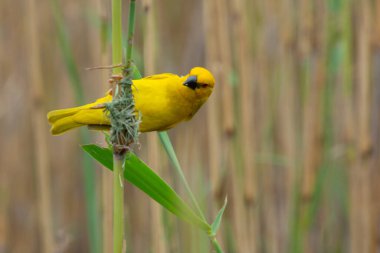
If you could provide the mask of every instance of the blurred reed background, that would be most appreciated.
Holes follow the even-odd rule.
[[[186,74],[193,65],[207,66],[214,74],[217,82],[214,94],[191,122],[184,123],[169,131],[181,163],[194,191],[212,221],[227,195],[229,200],[219,237],[226,252],[248,253],[307,252],[343,252],[360,253],[380,251],[380,35],[380,0],[352,0],[252,0],[164,1],[145,0],[138,2],[135,47],[135,62],[144,74],[167,72]],[[86,67],[110,65],[110,1],[90,0],[75,1],[39,0],[0,0],[0,253],[17,252],[110,252],[112,243],[112,194],[112,177],[109,172],[88,161],[79,145],[88,141],[104,143],[102,133],[74,131],[57,137],[50,136],[45,115],[48,110],[74,106],[81,100],[88,102],[102,95],[107,88],[108,70],[85,71]],[[206,236],[175,218],[135,188],[127,184],[126,191],[127,250],[134,253],[155,252],[210,252],[210,246]],[[135,149],[143,159],[181,193],[184,193],[154,134],[141,134],[141,145]]]

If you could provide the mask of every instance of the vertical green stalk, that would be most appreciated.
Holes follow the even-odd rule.
[[[217,253],[223,253],[223,251],[221,247],[215,237],[211,239],[212,244],[214,248]]]
[[[132,57],[133,40],[135,24],[135,4],[136,0],[132,0],[130,1],[129,12],[129,24],[128,31],[127,48],[127,52],[126,56],[127,62],[127,70],[131,67],[130,65]]]
[[[113,158],[114,169],[113,176],[113,253],[121,253],[123,248],[124,232],[124,215],[124,191],[122,179],[123,179],[123,170],[122,166],[124,157],[114,153]],[[118,65],[122,63],[122,15],[121,0],[112,0],[112,55],[113,65]],[[122,71],[121,67],[113,68],[113,75],[120,75]]]
[[[114,154],[113,162],[114,166],[113,179],[113,192],[114,198],[113,196],[114,201],[113,206],[114,210],[113,211],[113,240],[114,244],[113,253],[121,253],[123,248],[124,232],[123,227],[124,229],[124,221],[123,217],[124,211],[124,203],[123,198],[124,200],[123,177],[122,175],[124,156],[120,156],[116,154]]]
[[[118,65],[122,63],[122,15],[122,7],[121,0],[112,0],[112,57],[113,65]],[[122,70],[121,66],[116,68],[113,68],[113,73],[114,75],[121,74]]]
[[[131,129],[126,129],[124,125],[121,129],[117,129],[121,119],[111,118],[111,138],[113,145],[113,153],[114,175],[113,179],[114,199],[114,216],[113,221],[114,253],[121,253],[123,249],[124,231],[124,221],[123,217],[124,211],[124,201],[123,176],[123,163],[125,159],[125,156],[128,151],[128,147],[137,137],[137,129],[132,129],[133,135],[130,131]],[[127,45],[127,51],[126,66],[122,67],[114,68],[113,73],[115,75],[123,75],[123,79],[117,85],[114,90],[113,96],[114,108],[116,113],[123,113],[117,105],[123,102],[133,106],[132,91],[130,85],[132,84],[131,79],[131,65],[135,14],[135,0],[130,0],[129,17],[129,25]],[[121,0],[112,0],[112,37],[113,59],[113,65],[119,65],[123,60],[122,35]],[[122,115],[134,118],[133,112],[132,115]],[[125,118],[121,120],[124,122]]]

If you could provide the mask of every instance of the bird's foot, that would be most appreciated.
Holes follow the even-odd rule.
[[[121,79],[122,81],[123,76],[120,74],[114,74],[110,76],[112,77],[108,79],[108,83],[109,83],[111,87],[109,92],[107,92],[111,95],[113,95],[113,91],[118,83],[119,83]]]
[[[111,85],[119,82],[123,77],[121,74],[113,74],[109,80],[108,78],[108,81]]]

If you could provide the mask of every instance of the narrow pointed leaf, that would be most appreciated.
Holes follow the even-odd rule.
[[[200,219],[184,201],[179,196],[172,188],[132,152],[129,152],[126,157],[124,168],[124,178],[144,192],[165,208],[174,214],[179,218],[202,229],[209,234],[211,230],[210,225]],[[112,162],[112,151],[107,148],[103,148],[93,144],[81,146],[85,151],[107,168],[111,170],[113,169]]]
[[[161,131],[163,132],[158,132],[158,135],[171,161],[176,168],[180,170],[181,167],[178,160],[171,142],[168,135],[166,131]]]
[[[87,145],[82,145],[82,149],[95,159],[105,167],[111,170],[113,170],[113,155],[112,150],[111,150],[108,148],[106,148],[91,144]]]
[[[216,217],[214,222],[213,222],[211,226],[211,230],[213,235],[217,235],[216,234],[220,226],[223,214],[225,210],[227,203],[227,198],[226,196],[223,207],[220,209]]]
[[[133,79],[141,79],[142,77],[142,76],[139,71],[138,69],[134,63],[132,63],[132,75]]]
[[[161,131],[163,132],[158,132],[158,135],[165,150],[169,157],[169,158],[178,174],[192,202],[193,206],[198,213],[198,214],[202,219],[202,220],[206,222],[206,219],[194,195],[192,192],[181,167],[178,160],[172,144],[169,137],[168,133],[165,131]]]

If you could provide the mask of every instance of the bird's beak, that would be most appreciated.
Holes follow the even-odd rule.
[[[197,84],[197,76],[193,75],[190,75],[183,84],[184,85],[192,89],[195,89]]]

